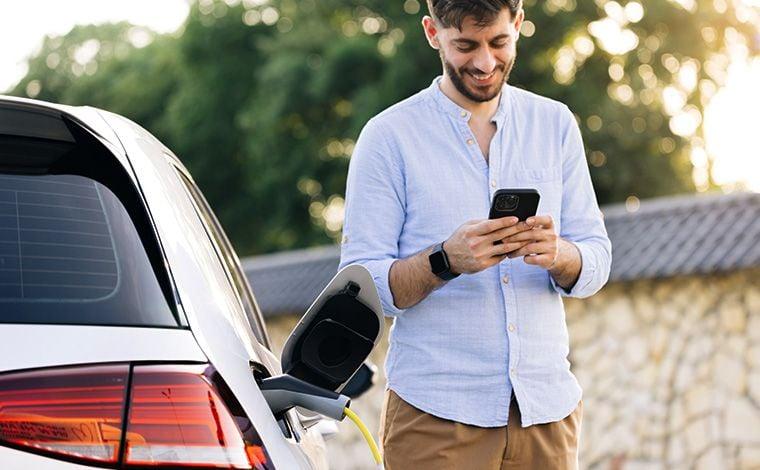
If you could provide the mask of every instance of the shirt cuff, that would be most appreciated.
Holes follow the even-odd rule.
[[[377,289],[385,315],[390,317],[394,317],[404,312],[404,309],[400,309],[395,306],[389,280],[389,273],[391,266],[398,259],[392,258],[386,259],[374,260],[363,263],[371,274]]]
[[[553,276],[549,275],[552,287],[557,292],[564,297],[582,297],[586,289],[592,281],[594,277],[595,268],[593,264],[593,253],[591,248],[582,243],[571,242],[579,251],[581,266],[580,272],[577,280],[570,290],[565,289],[556,282]]]

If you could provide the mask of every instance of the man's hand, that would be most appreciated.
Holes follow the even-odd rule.
[[[520,256],[524,256],[525,263],[539,266],[549,270],[553,268],[558,259],[559,252],[560,238],[556,233],[553,221],[551,215],[541,215],[528,218],[526,222],[531,229],[510,236],[503,240],[504,243],[524,243],[521,248],[513,252],[509,253],[508,258],[514,258]]]
[[[532,227],[524,222],[518,222],[517,217],[505,217],[500,219],[474,220],[466,222],[457,229],[448,240],[444,241],[444,249],[448,257],[452,272],[470,274],[482,271],[504,260],[508,253],[520,249],[530,242],[515,240],[505,240],[527,231],[532,231]],[[502,244],[493,245],[496,240],[503,240]]]
[[[576,245],[559,237],[556,232],[552,217],[548,215],[530,217],[526,221],[527,225],[533,227],[529,230],[520,232],[504,239],[504,243],[524,243],[520,249],[508,254],[509,258],[515,258],[522,255],[526,264],[532,264],[545,268],[560,286],[566,289],[571,289],[579,277],[582,264],[580,253]]]
[[[521,248],[527,242],[514,242],[493,245],[497,241],[532,228],[523,222],[519,223],[516,217],[491,220],[471,220],[459,227],[443,245],[454,273],[477,273],[505,259],[508,252]],[[433,251],[431,246],[412,256],[394,261],[389,271],[389,285],[392,293],[394,305],[401,310],[416,305],[434,291],[447,283],[432,273],[428,256]]]

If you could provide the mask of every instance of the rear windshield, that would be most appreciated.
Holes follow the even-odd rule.
[[[34,175],[0,173],[0,323],[92,324],[97,325],[177,326],[174,306],[169,296],[168,278],[159,265],[155,238],[139,233],[138,226],[145,232],[145,220],[136,225],[120,199],[105,185],[86,176],[72,174]],[[144,215],[144,211],[132,209],[131,213]]]

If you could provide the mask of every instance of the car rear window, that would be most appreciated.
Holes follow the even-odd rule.
[[[87,176],[70,174],[52,175],[0,174],[0,323],[27,323],[150,326],[177,326],[175,307],[166,293],[171,289],[160,282],[168,282],[158,259],[155,238],[145,235],[146,222],[135,224],[126,207],[107,186]],[[145,212],[132,209],[133,216]],[[122,180],[120,188],[127,187]]]

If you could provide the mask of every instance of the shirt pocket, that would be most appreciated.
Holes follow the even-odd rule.
[[[550,215],[554,223],[555,233],[559,235],[561,229],[560,224],[562,193],[562,178],[561,167],[546,167],[534,169],[516,169],[514,175],[522,188],[531,188],[537,190],[540,197],[536,215]],[[538,266],[527,264],[520,258],[515,264],[515,273],[523,278],[520,283],[525,293],[529,292],[532,299],[538,299],[543,292],[552,291],[548,271]]]
[[[545,167],[547,168],[527,169],[518,169],[514,172],[523,187],[536,189],[539,193],[540,197],[537,212],[538,215],[551,215],[554,222],[557,234],[560,234],[560,219],[562,207],[562,193],[563,189],[562,180],[562,173],[560,167]]]

